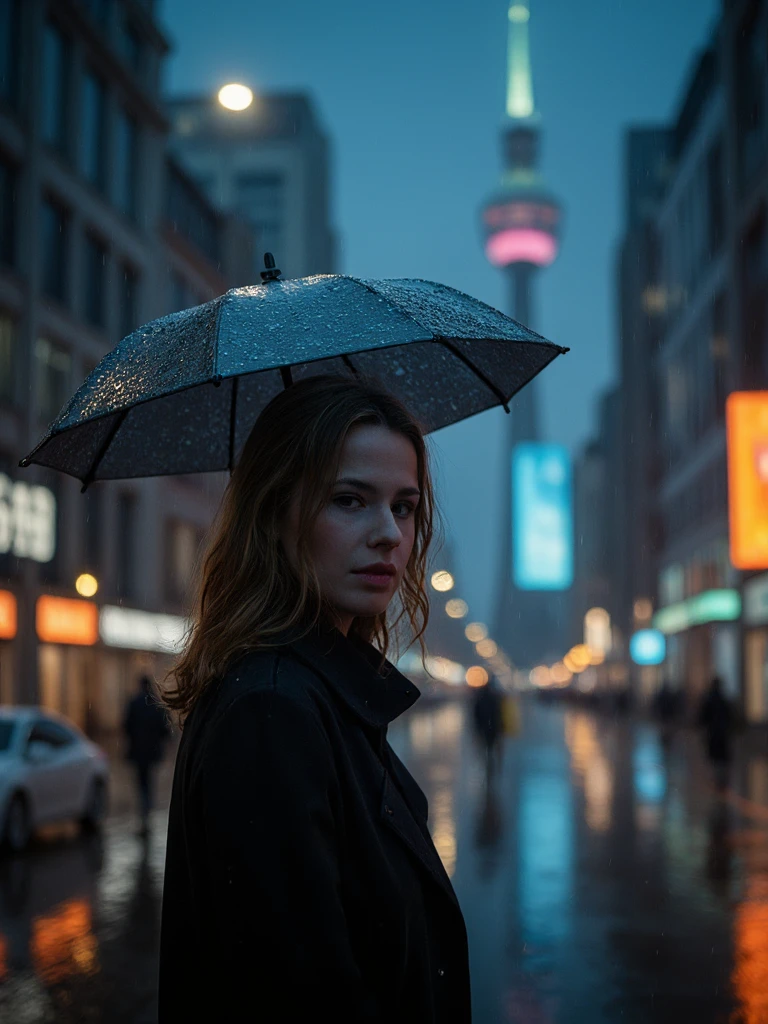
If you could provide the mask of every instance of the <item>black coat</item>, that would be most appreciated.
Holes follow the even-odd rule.
[[[420,691],[387,662],[384,677],[376,671],[382,657],[373,647],[329,629],[270,652],[252,653],[239,662],[195,706],[184,727],[176,768],[170,810],[161,936],[159,1024],[208,1022],[282,1024],[324,1020],[343,1024],[466,1024],[471,1018],[466,930],[458,902],[427,829],[427,799],[386,740],[387,725],[416,701]]]

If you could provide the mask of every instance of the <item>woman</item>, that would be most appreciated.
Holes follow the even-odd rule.
[[[400,403],[373,382],[322,375],[295,384],[275,398],[260,415],[229,483],[203,569],[194,627],[166,701],[184,722],[170,809],[161,938],[159,1022],[371,1022],[468,1022],[470,1010],[466,933],[460,908],[428,832],[426,797],[387,743],[387,725],[416,701],[419,691],[384,658],[395,625],[402,620],[419,639],[429,614],[424,579],[433,518],[432,489],[424,440],[418,426]],[[394,598],[394,623],[386,621]]]

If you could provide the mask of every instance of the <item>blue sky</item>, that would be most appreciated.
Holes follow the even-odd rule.
[[[257,3],[252,0],[217,0],[216,5],[163,0],[158,8],[173,44],[166,84],[168,93],[204,93],[232,80],[245,81],[258,91],[308,90],[333,143],[334,218],[341,242],[341,272],[368,277],[419,277],[445,282],[503,309],[505,300],[502,276],[483,260],[477,211],[500,177],[499,130],[504,112],[507,0],[414,0]],[[622,224],[623,131],[629,125],[663,122],[674,117],[696,54],[713,31],[719,0],[529,0],[534,96],[543,126],[542,171],[566,210],[559,260],[538,279],[532,327],[572,350],[541,375],[542,417],[546,438],[578,448],[592,431],[596,396],[614,380],[616,360],[615,251]],[[456,545],[461,587],[475,618],[489,617],[496,588],[503,412],[494,410],[435,435],[435,450],[443,511]]]

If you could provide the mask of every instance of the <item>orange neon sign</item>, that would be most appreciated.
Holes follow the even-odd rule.
[[[79,645],[95,645],[98,640],[98,610],[96,605],[89,601],[56,597],[44,594],[38,599],[36,607],[36,628],[39,639],[43,642]]]
[[[733,392],[726,401],[726,426],[727,430],[730,554],[732,564],[738,569],[768,569],[768,391]]]
[[[0,590],[0,639],[12,639],[16,636],[17,630],[17,603],[15,595],[8,591]]]

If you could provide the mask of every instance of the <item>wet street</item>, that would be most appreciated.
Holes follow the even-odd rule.
[[[768,1023],[768,751],[754,740],[735,766],[732,785],[723,798],[714,793],[696,736],[681,733],[665,754],[651,726],[556,706],[525,704],[523,735],[507,743],[501,768],[490,783],[458,702],[411,714],[391,729],[391,740],[429,796],[432,834],[464,908],[470,939],[475,1024],[647,1024],[728,1022],[750,1024]],[[165,812],[157,810],[154,835],[145,843],[134,833],[132,794],[122,764],[116,764],[111,815],[101,839],[82,838],[67,829],[43,836],[24,858],[0,861],[0,1020],[21,1024],[56,1021],[149,1024],[154,1020],[155,971],[164,850]],[[160,787],[167,796],[170,764]]]

